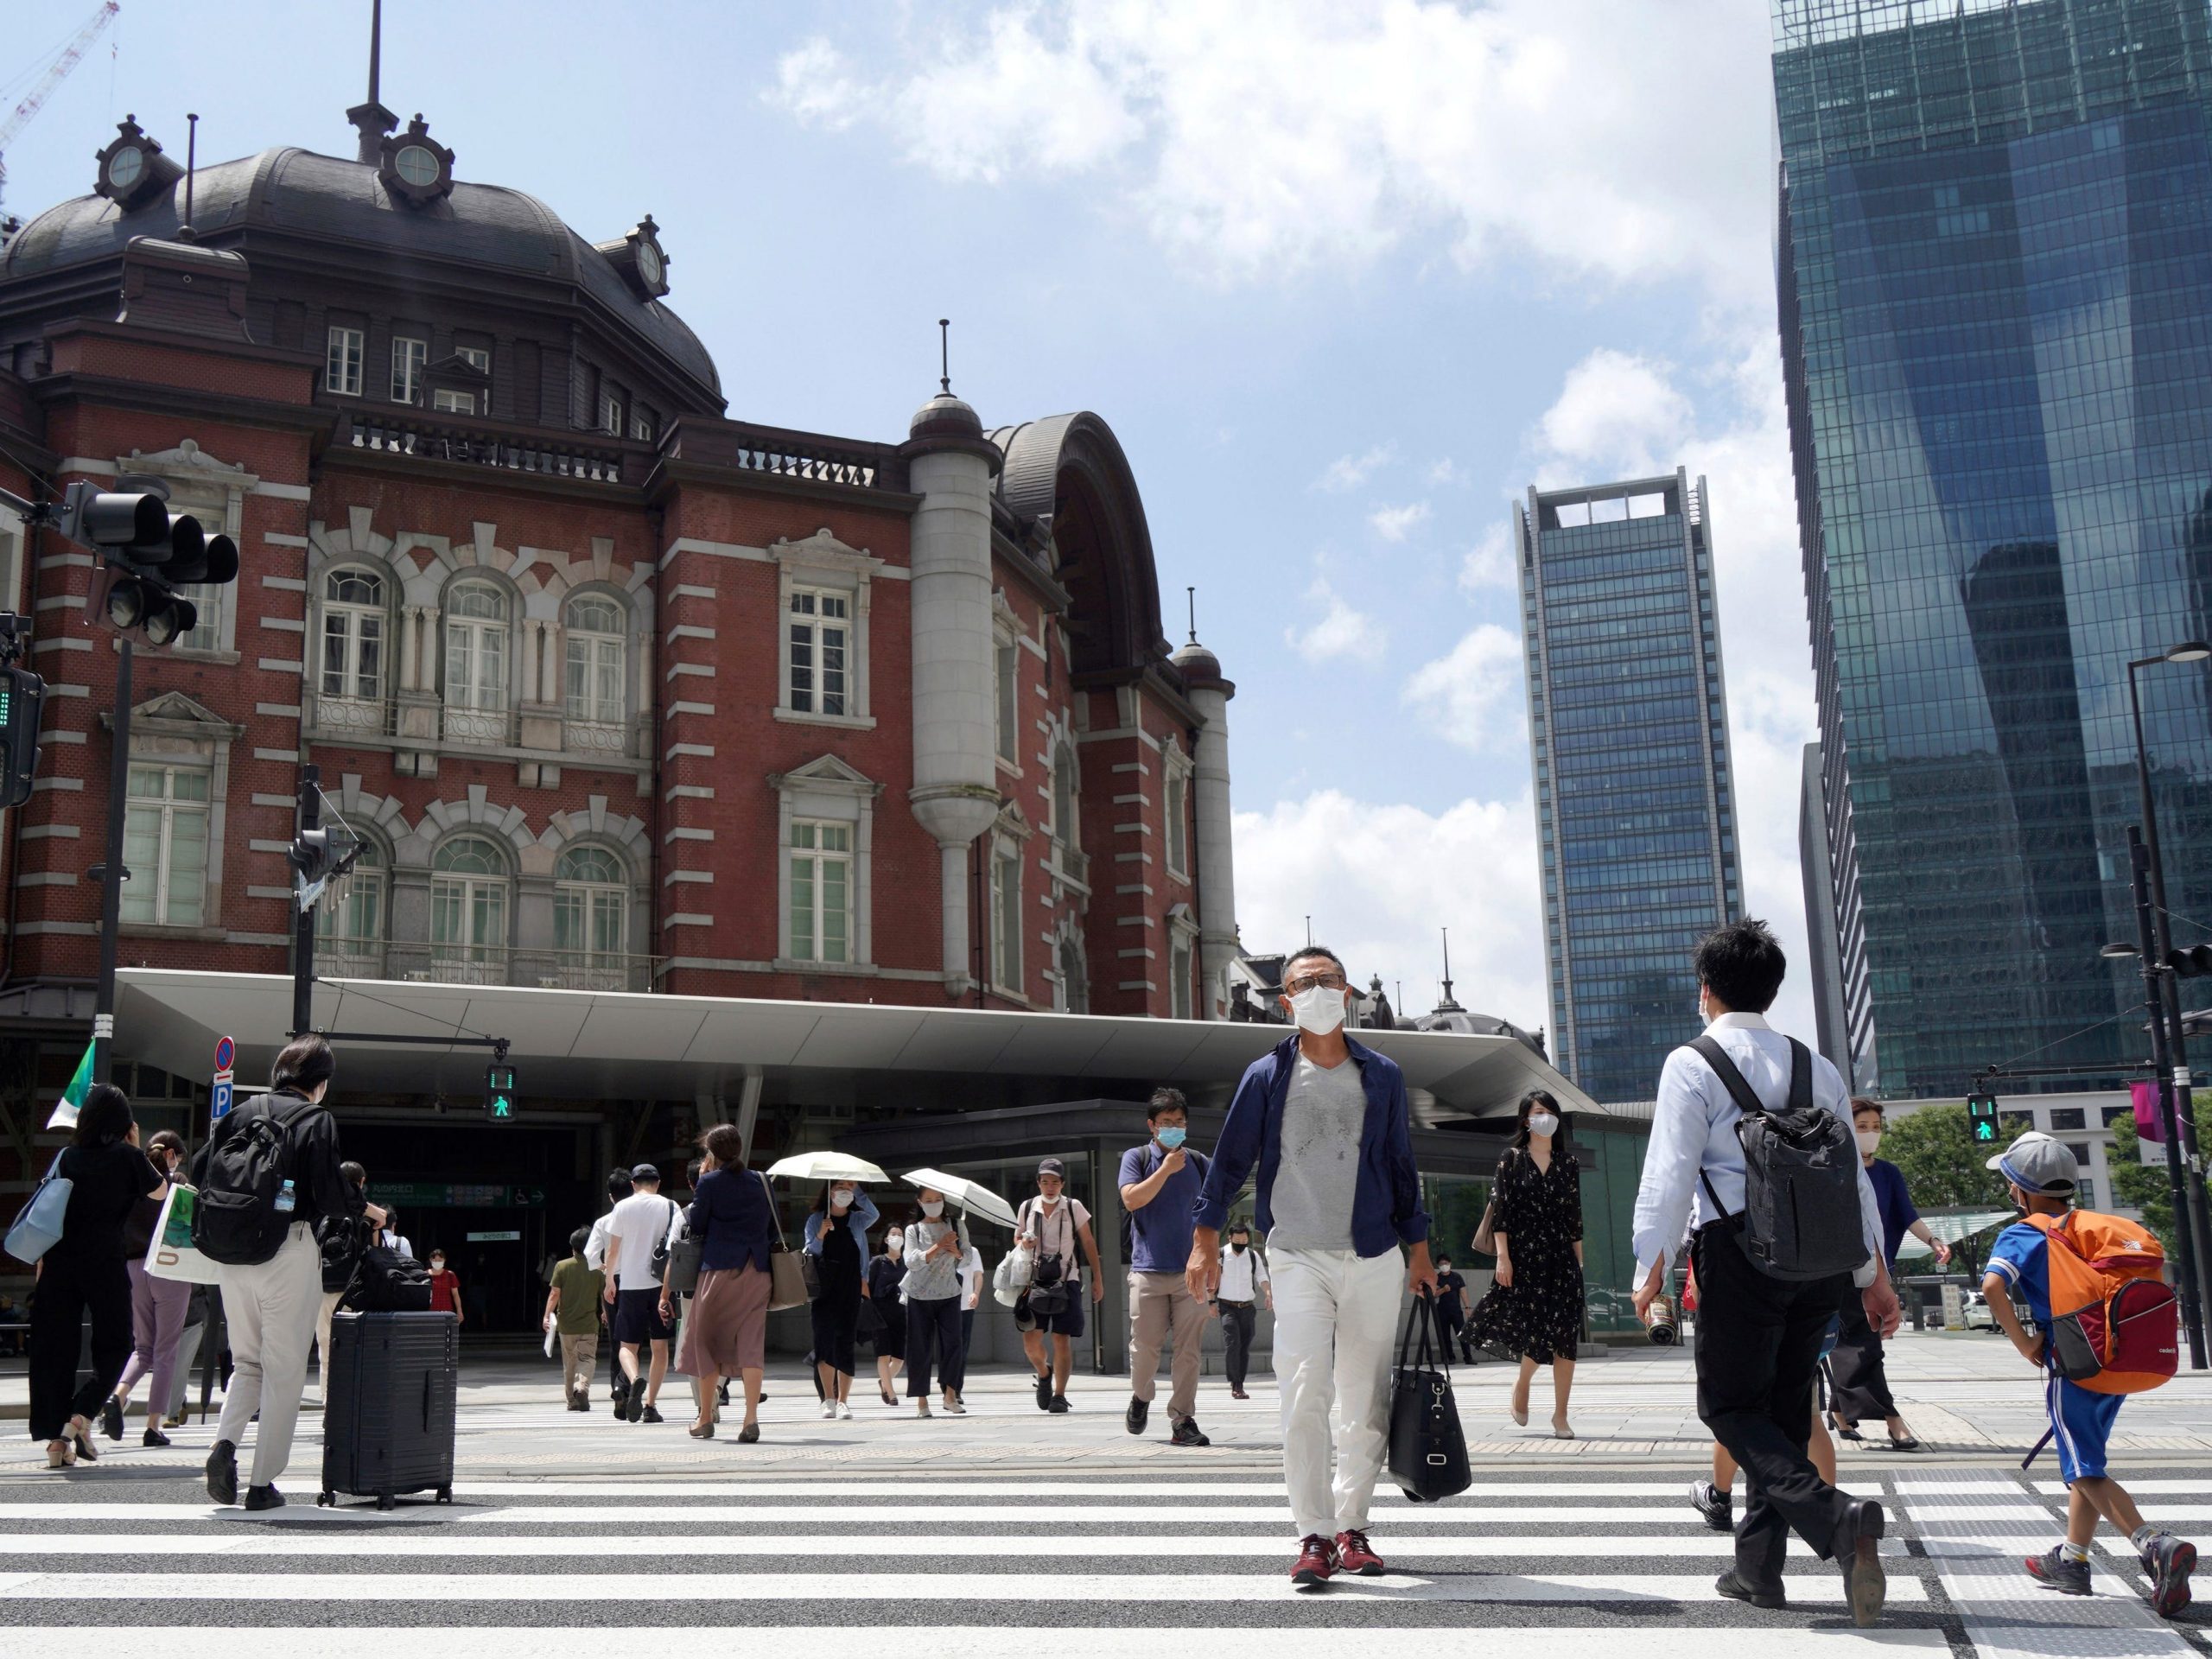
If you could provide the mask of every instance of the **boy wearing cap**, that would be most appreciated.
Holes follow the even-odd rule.
[[[1103,1300],[1105,1290],[1090,1211],[1065,1191],[1065,1166],[1059,1158],[1046,1158],[1039,1166],[1038,1196],[1025,1202],[1020,1213],[1018,1244],[1031,1248],[1039,1262],[1056,1255],[1060,1262],[1067,1294],[1063,1311],[1038,1317],[1023,1332],[1024,1348],[1037,1377],[1037,1402],[1040,1408],[1055,1414],[1068,1412],[1066,1392],[1072,1369],[1072,1341],[1084,1334],[1085,1327],[1084,1286],[1076,1252],[1079,1245],[1089,1268],[1090,1300]],[[1031,1295],[1017,1305],[1017,1324],[1031,1306]]]
[[[2149,1581],[2151,1605],[2162,1616],[2171,1617],[2189,1605],[2196,1548],[2164,1529],[2146,1524],[2128,1491],[2107,1473],[2107,1446],[2125,1395],[2090,1392],[2046,1367],[2045,1402],[2069,1497],[2067,1535],[2044,1554],[2026,1558],[2025,1569],[2038,1582],[2071,1595],[2092,1594],[2088,1549],[2101,1516],[2128,1536]],[[2040,1332],[2051,1328],[2047,1236],[2024,1220],[2005,1228],[1993,1247],[1981,1289],[1996,1323],[2029,1363],[2045,1368],[2044,1339],[2027,1335],[2012,1303],[2014,1292],[2024,1300]],[[2070,1147],[2044,1134],[2030,1131],[1985,1166],[2006,1179],[2013,1205],[2031,1214],[2064,1216],[2070,1208],[2078,1166]]]

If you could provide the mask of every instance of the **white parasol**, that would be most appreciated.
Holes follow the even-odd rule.
[[[817,1151],[795,1154],[779,1160],[766,1172],[769,1176],[823,1181],[842,1180],[883,1183],[891,1179],[885,1171],[867,1160],[832,1151]]]
[[[925,1187],[943,1192],[948,1200],[975,1214],[1011,1228],[1018,1224],[1014,1211],[1002,1198],[976,1182],[932,1169],[925,1168],[906,1173],[903,1179],[916,1188]]]

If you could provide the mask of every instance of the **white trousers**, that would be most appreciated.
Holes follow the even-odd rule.
[[[276,1256],[263,1264],[220,1267],[219,1281],[234,1366],[215,1437],[238,1446],[257,1410],[261,1413],[249,1484],[270,1485],[287,1465],[305,1383],[308,1358],[321,1297],[320,1252],[308,1224],[294,1223]]]
[[[1300,1536],[1366,1529],[1372,1492],[1386,1459],[1391,1350],[1407,1269],[1396,1249],[1363,1258],[1351,1252],[1280,1249],[1269,1252],[1274,1289],[1274,1363],[1281,1394],[1286,1478],[1296,1528]]]

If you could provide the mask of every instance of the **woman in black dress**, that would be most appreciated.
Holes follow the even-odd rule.
[[[874,1299],[866,1268],[868,1230],[879,1219],[879,1211],[852,1179],[838,1179],[827,1183],[805,1222],[804,1250],[817,1258],[820,1293],[810,1306],[823,1419],[850,1419],[849,1397],[856,1366],[855,1338],[862,1298]]]
[[[1552,1365],[1554,1389],[1554,1434],[1560,1439],[1575,1438],[1567,1418],[1575,1359],[1585,1314],[1579,1166],[1573,1156],[1558,1148],[1564,1122],[1555,1099],[1540,1090],[1526,1095],[1519,1108],[1520,1128],[1497,1166],[1492,1194],[1493,1239],[1497,1261],[1495,1285],[1477,1306],[1468,1324],[1471,1341],[1518,1356],[1521,1369],[1512,1393],[1511,1414],[1516,1424],[1527,1425],[1530,1385],[1538,1365]]]
[[[873,1258],[868,1267],[869,1301],[880,1322],[873,1338],[877,1360],[880,1393],[885,1404],[894,1406],[899,1402],[893,1388],[904,1368],[906,1332],[906,1308],[899,1297],[904,1274],[903,1251],[904,1230],[895,1224],[886,1232],[884,1254]]]

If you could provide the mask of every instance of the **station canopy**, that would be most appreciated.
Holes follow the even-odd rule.
[[[480,1086],[492,1052],[482,1046],[404,1043],[389,1040],[458,1035],[505,1038],[524,1102],[692,1098],[738,1086],[754,1075],[777,1093],[914,1091],[916,1103],[957,1098],[963,1078],[992,1105],[1081,1096],[1138,1097],[1159,1083],[1222,1103],[1247,1065],[1289,1034],[1283,1026],[1035,1012],[389,982],[323,981],[315,989],[315,1027],[340,1033],[340,1093],[468,1092]],[[219,1038],[235,1038],[240,1092],[260,1086],[289,1027],[293,987],[290,977],[135,968],[118,971],[117,1053],[188,1077],[207,1076]],[[1510,1114],[1529,1088],[1549,1089],[1567,1110],[1610,1116],[1519,1038],[1459,1033],[1358,1030],[1354,1038],[1392,1057],[1403,1069],[1418,1121],[1428,1126]]]

